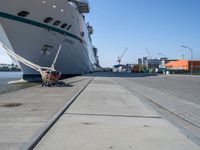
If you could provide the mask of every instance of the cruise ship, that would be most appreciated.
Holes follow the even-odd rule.
[[[88,1],[84,0],[0,0],[0,41],[15,53],[32,62],[41,66],[51,67],[51,66],[60,45],[63,44],[55,66],[56,69],[62,72],[63,77],[67,76],[83,74],[84,73],[94,72],[98,63],[97,49],[92,44],[91,34],[93,33],[93,29],[91,25],[85,21],[85,14],[89,12],[90,9]],[[39,77],[39,73],[19,62],[20,65],[23,72],[23,78],[27,80],[31,80]]]

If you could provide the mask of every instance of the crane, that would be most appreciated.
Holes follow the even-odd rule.
[[[62,44],[60,44],[59,48],[56,55],[51,67],[42,67],[38,65],[33,63],[19,55],[14,52],[7,47],[2,43],[0,41],[0,45],[2,46],[9,56],[20,62],[29,67],[35,70],[40,73],[43,81],[43,86],[51,86],[59,84],[59,81],[58,83],[60,76],[61,78],[61,72],[55,70],[55,65],[59,54],[62,47]]]
[[[120,66],[121,62],[121,61],[124,55],[128,49],[127,47],[122,54],[120,58],[120,56],[118,56],[118,60],[117,61],[119,64]]]
[[[148,56],[151,60],[152,58],[152,56],[149,50],[146,48],[146,51],[148,55],[147,58]]]

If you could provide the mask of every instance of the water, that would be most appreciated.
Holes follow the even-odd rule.
[[[9,81],[18,80],[22,78],[22,72],[0,72],[0,86],[2,86],[8,83]]]
[[[38,83],[28,83],[12,84],[8,84],[9,80],[10,81],[18,80],[22,78],[22,72],[0,72],[0,94],[9,93],[7,92],[15,91],[21,89],[27,88],[33,86],[38,85]]]
[[[22,72],[0,72],[0,79],[18,79],[22,78]]]

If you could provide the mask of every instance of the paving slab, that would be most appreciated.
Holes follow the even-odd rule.
[[[146,106],[137,97],[133,95],[122,87],[113,83],[111,84],[106,83],[100,84],[96,84],[95,81],[100,81],[97,77],[94,81],[94,83],[90,84],[88,88],[82,94],[81,99],[79,98],[75,101],[74,106],[73,104],[67,112],[67,113],[96,114],[113,115],[117,115],[132,116],[130,115],[139,116],[143,116],[148,117],[146,116],[153,117],[158,116],[158,114],[152,110],[148,109],[146,109]]]
[[[135,95],[134,95],[107,77],[96,77],[93,81],[83,92],[72,105],[51,129],[35,148],[37,150],[41,150],[46,149],[50,150],[56,149],[63,150],[67,149],[74,150],[108,150],[112,149],[121,150],[127,150],[131,149],[138,150],[189,150],[199,150],[200,147],[189,140],[175,127],[167,121],[145,104]]]
[[[160,119],[152,119],[136,118],[132,117],[128,118],[121,117],[89,116],[84,116],[64,115],[53,130],[48,133],[45,139],[40,143],[36,149],[42,149],[55,150],[53,149],[63,150],[67,149],[74,150],[108,150],[112,149],[121,150],[127,150],[131,149],[138,150],[154,150],[158,149],[167,150],[195,150],[200,149],[192,143],[187,140],[180,132],[171,125],[164,120]]]
[[[0,95],[0,149],[5,150],[12,150],[21,149],[25,145],[31,141],[32,139],[59,110],[83,87],[88,83],[91,78],[89,77],[83,77],[79,76],[79,77],[70,78],[63,81],[68,85],[65,87],[43,88],[40,86],[33,87],[4,94]],[[15,107],[10,107],[13,103],[20,105]],[[8,105],[8,107],[5,106]]]

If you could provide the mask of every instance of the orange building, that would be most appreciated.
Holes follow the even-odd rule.
[[[173,70],[179,70],[190,71],[191,67],[192,64],[193,68],[193,71],[200,71],[200,61],[196,61],[182,60],[179,60],[175,61],[170,61],[169,63],[165,64],[166,69]]]

